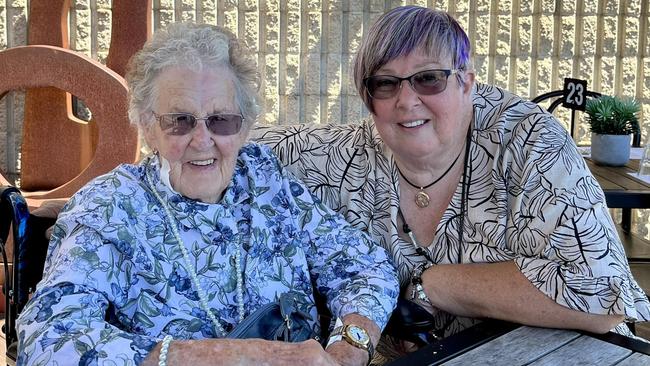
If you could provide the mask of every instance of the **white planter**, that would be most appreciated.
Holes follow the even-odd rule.
[[[591,138],[591,159],[596,163],[601,165],[618,166],[625,166],[629,160],[630,154],[630,149],[631,135],[601,135],[592,133]]]

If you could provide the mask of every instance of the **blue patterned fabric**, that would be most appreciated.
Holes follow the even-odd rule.
[[[251,144],[242,148],[232,180],[219,204],[207,204],[182,197],[160,182],[157,157],[148,158],[139,165],[123,165],[85,186],[68,203],[59,217],[50,243],[44,276],[35,294],[18,319],[19,364],[102,364],[103,360],[111,360],[116,364],[136,364],[142,361],[159,339],[168,334],[177,339],[215,338],[217,332],[200,305],[169,223],[145,179],[146,170],[150,171],[156,189],[166,201],[177,221],[180,234],[196,269],[201,285],[208,295],[209,306],[227,330],[238,323],[234,258],[237,242],[241,243],[244,299],[246,315],[275,300],[280,293],[291,292],[299,296],[301,309],[313,316],[313,328],[318,331],[313,285],[324,295],[334,316],[358,313],[372,319],[381,327],[385,325],[399,295],[396,273],[386,251],[315,198],[304,186],[285,171],[268,148]]]

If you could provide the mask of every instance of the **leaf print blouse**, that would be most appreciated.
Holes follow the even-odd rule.
[[[436,235],[428,248],[435,263],[457,263],[460,254],[462,263],[513,261],[534,286],[558,303],[572,309],[598,314],[623,314],[628,321],[650,320],[648,299],[631,275],[625,254],[608,211],[603,192],[590,172],[570,136],[554,117],[538,106],[496,87],[478,84],[474,88],[474,120],[470,138],[470,152],[465,171],[467,196],[464,215],[460,219],[463,185],[461,181],[437,228]],[[398,174],[391,151],[383,142],[371,120],[360,124],[331,126],[305,125],[261,127],[252,133],[255,139],[272,147],[282,162],[326,204],[343,214],[353,225],[368,232],[390,252],[397,267],[401,285],[406,287],[414,266],[426,260],[417,254],[408,239],[401,237],[397,219],[400,195]],[[473,323],[471,319],[456,318],[444,312],[437,312],[437,327],[447,336]]]
[[[395,269],[385,250],[309,193],[306,187],[283,169],[269,148],[249,143],[240,152],[232,180],[219,204],[208,204],[188,199],[169,189],[159,178],[159,162],[155,156],[146,159],[139,165],[122,165],[88,184],[72,197],[58,218],[48,252],[44,276],[35,294],[18,319],[19,364],[103,364],[104,360],[126,365],[139,364],[157,342],[167,334],[179,339],[215,338],[217,333],[200,304],[168,221],[151,190],[155,189],[167,203],[178,224],[178,230],[196,270],[200,284],[208,295],[208,305],[227,331],[238,323],[234,243],[240,242],[245,316],[276,299],[279,294],[289,291],[297,296],[303,311],[313,316],[312,326],[318,332],[317,315],[313,296],[314,287],[327,298],[327,305],[335,317],[356,312],[371,319],[384,328],[399,293]],[[149,187],[144,177],[149,172],[156,187]]]

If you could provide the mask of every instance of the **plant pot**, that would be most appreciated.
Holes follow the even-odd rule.
[[[596,164],[612,166],[625,166],[629,160],[630,154],[630,149],[631,135],[603,135],[592,133],[591,138],[591,158]]]

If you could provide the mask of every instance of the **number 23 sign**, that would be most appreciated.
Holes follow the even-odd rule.
[[[587,81],[578,79],[568,78],[564,78],[563,99],[563,106],[569,108],[584,111],[586,106],[587,86]]]

